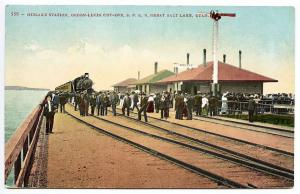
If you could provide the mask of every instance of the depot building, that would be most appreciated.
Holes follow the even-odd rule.
[[[238,67],[219,61],[218,64],[218,82],[220,85],[220,92],[223,93],[227,91],[237,93],[254,93],[263,94],[263,84],[267,82],[279,82],[276,80]],[[189,69],[182,72],[166,78],[157,82],[167,86],[167,90],[171,92],[174,91],[181,91],[193,94],[196,94],[198,90],[202,93],[206,93],[210,92],[211,83],[213,82],[212,78],[213,70],[213,62],[211,61],[200,65],[196,68]]]

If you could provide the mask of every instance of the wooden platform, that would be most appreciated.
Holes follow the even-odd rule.
[[[78,122],[66,114],[56,113],[53,134],[48,135],[47,151],[46,158],[38,158],[47,162],[45,175],[40,177],[47,180],[45,187],[50,188],[221,188],[221,187],[205,178],[197,175],[142,151],[129,145],[106,136]],[[75,114],[80,114],[76,111]]]

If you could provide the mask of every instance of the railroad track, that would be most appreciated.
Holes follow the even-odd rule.
[[[124,125],[101,118],[97,118],[98,121],[107,123],[113,127],[114,126],[119,128],[118,134],[115,130],[109,129],[104,129],[96,126],[88,122],[69,113],[67,113],[71,116],[81,122],[103,133],[119,140],[123,141],[150,153],[161,158],[169,161],[184,168],[203,176],[205,176],[223,185],[228,186],[232,188],[256,188],[255,184],[250,182],[244,183],[246,182],[240,183],[239,181],[233,180],[230,178],[226,178],[217,173],[211,172],[206,169],[199,168],[199,165],[194,165],[190,163],[180,159],[180,157],[171,156],[167,154],[156,149],[150,148],[149,146],[141,145],[144,143],[138,143],[129,138],[127,138],[119,134],[125,133],[124,130],[128,131],[134,136],[139,137],[143,136],[143,138],[147,137],[149,141],[152,139],[157,139],[160,143],[176,145],[187,150],[192,150],[192,154],[196,154],[202,157],[207,156],[211,157],[215,160],[217,159],[219,163],[230,165],[239,165],[244,167],[238,167],[239,169],[241,168],[242,174],[248,172],[249,177],[254,171],[259,170],[253,174],[258,174],[259,178],[263,176],[267,177],[272,176],[271,180],[281,181],[285,182],[287,187],[292,185],[293,179],[293,175],[289,174],[285,172],[279,172],[278,169],[275,170],[270,167],[263,166],[256,164],[243,160],[239,157],[235,157],[225,154],[220,151],[214,151],[200,146],[196,146],[169,138],[164,137],[148,133],[142,130],[138,130]],[[242,178],[245,175],[241,175]]]
[[[138,123],[143,126],[143,130],[139,130],[136,128],[130,127],[130,125],[134,125],[134,123],[128,123],[128,125],[120,124],[123,117],[114,122],[103,118],[104,117],[100,117],[92,116],[95,118],[100,119],[115,125],[126,128],[135,132],[152,137],[180,145],[203,153],[207,153],[213,155],[217,157],[222,158],[259,170],[266,172],[292,180],[294,179],[294,171],[283,167],[279,166],[254,158],[248,156],[228,149],[218,146],[193,138],[155,126],[147,123]],[[156,128],[165,132],[163,135],[166,136],[172,136],[169,138],[165,138],[159,135],[161,134],[153,133],[150,128],[150,133],[145,132],[145,125]],[[181,141],[175,141],[175,139],[181,138]],[[192,144],[196,144],[198,146],[193,146]],[[123,119],[128,119],[126,117]]]
[[[229,139],[217,136],[213,136],[210,134],[205,134],[205,132],[200,132],[192,130],[186,129],[182,127],[176,129],[176,124],[175,126],[171,124],[163,125],[161,124],[162,120],[158,121],[156,120],[152,122],[138,122],[142,125],[153,127],[154,130],[160,130],[165,132],[188,140],[199,144],[231,154],[261,165],[265,165],[281,171],[287,172],[288,174],[293,175],[294,173],[294,157],[290,155],[284,155],[280,152],[278,152],[255,146],[256,145],[242,143]],[[132,120],[137,122],[137,119],[132,117],[125,117]],[[263,157],[265,161],[261,160]]]
[[[138,131],[138,127],[134,128],[129,126],[135,125],[131,122],[125,125],[124,124],[121,125],[123,118],[123,124],[125,121],[129,117],[119,117],[116,122],[111,121],[103,118],[104,117],[100,117],[92,116],[95,118],[100,119],[113,124],[123,127],[125,127],[138,133],[168,141],[172,143],[176,143],[189,148],[202,152],[208,153],[217,157],[224,158],[233,162],[236,162],[255,169],[260,170],[279,176],[293,180],[294,176],[294,171],[259,159],[251,157],[247,155],[237,152],[231,150],[226,148],[209,143],[201,140],[172,131],[148,123],[142,122],[138,124],[143,126],[143,131],[139,130]],[[145,126],[150,126],[149,133],[145,132]],[[172,136],[168,138],[165,138],[158,135]],[[182,142],[174,141],[174,139],[180,139]],[[157,129],[164,133],[156,133]],[[197,147],[193,146],[195,143]]]
[[[175,126],[177,126],[188,129],[193,130],[198,132],[212,135],[220,137],[226,139],[238,142],[245,144],[247,144],[258,147],[268,150],[273,151],[277,153],[289,156],[294,157],[294,153],[279,149],[263,145],[247,141],[231,137],[230,137],[216,133],[204,130],[204,129],[197,128],[176,123],[166,120],[161,119],[147,115],[149,116],[147,117],[153,119],[162,123],[164,122],[165,123],[171,124]],[[133,114],[137,115],[137,113],[135,112],[131,112],[131,114]],[[117,108],[118,111],[122,110],[119,108]],[[135,119],[137,118],[127,117],[130,118]],[[111,112],[110,109],[109,111]],[[118,114],[120,114],[119,112]]]
[[[193,118],[197,120],[202,120],[200,121],[218,124],[226,126],[232,126],[241,129],[246,130],[253,131],[270,134],[285,137],[290,138],[294,138],[294,132],[293,130],[289,130],[277,128],[269,126],[262,126],[254,124],[250,124],[236,121],[230,120],[225,120],[218,118],[214,117],[202,116],[195,116],[194,114]]]

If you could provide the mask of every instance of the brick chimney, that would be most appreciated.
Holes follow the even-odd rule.
[[[223,54],[223,63],[226,63],[226,54]]]
[[[155,62],[154,65],[154,74],[157,74],[158,66],[158,62]]]
[[[188,52],[187,54],[187,64],[189,64],[189,58],[190,54]]]
[[[242,68],[241,59],[242,52],[243,51],[239,50],[239,68],[241,69]]]
[[[203,63],[205,67],[206,65],[206,49],[203,49]]]
[[[140,71],[138,71],[138,80],[140,80]]]

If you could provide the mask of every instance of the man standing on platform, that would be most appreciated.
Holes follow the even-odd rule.
[[[104,116],[105,102],[104,97],[105,99],[105,94],[103,91],[100,95],[100,115],[103,116]]]
[[[174,118],[181,120],[182,120],[183,116],[184,102],[184,97],[181,91],[178,91],[178,95],[175,98],[175,103],[176,117]]]
[[[55,106],[58,107],[59,105],[59,93],[56,91],[57,92],[53,93],[52,101]]]
[[[143,91],[142,96],[141,103],[141,107],[139,111],[138,112],[138,120],[142,121],[141,120],[141,114],[143,113],[145,121],[146,122],[148,122],[147,117],[147,112],[148,102],[148,98]]]
[[[57,107],[54,103],[55,102],[51,101],[51,95],[47,95],[46,99],[45,100],[42,105],[44,106],[44,110],[43,114],[46,118],[46,134],[52,133],[53,126],[54,122],[54,117]]]
[[[88,93],[86,92],[84,95],[84,102],[85,106],[84,113],[85,116],[88,116],[89,108],[90,101],[90,97]]]
[[[156,113],[159,113],[160,101],[160,97],[161,99],[160,93],[156,93],[155,96],[154,100],[155,108]]]
[[[133,96],[133,104],[132,111],[134,111],[135,107],[139,113],[139,109],[137,103],[138,105],[139,99],[137,92],[132,92]]]
[[[194,101],[193,97],[189,94],[187,96],[187,103],[186,101],[187,109],[187,120],[192,120],[192,115],[193,111]]]
[[[116,116],[116,107],[119,102],[119,97],[114,90],[110,96],[110,101],[112,109],[113,115]]]
[[[67,100],[66,93],[61,93],[59,96],[60,111],[60,113],[65,113],[65,105],[67,102]]]
[[[78,93],[75,93],[75,97],[74,101],[75,103],[74,110],[77,111],[77,107],[79,106],[80,96]]]
[[[159,108],[161,112],[161,119],[163,119],[164,118],[166,113],[165,114],[166,105],[167,107],[166,103],[166,100],[165,91],[163,91],[163,95],[162,93],[161,97],[159,101],[160,101],[159,106]]]
[[[109,96],[109,92],[105,93],[104,92],[103,104],[103,108],[104,112],[103,110],[103,115],[107,116],[105,115],[107,115],[107,110],[110,105]]]
[[[202,112],[202,96],[200,95],[200,91],[198,91],[194,98],[194,110],[196,111],[196,115],[199,116],[201,116]]]
[[[216,116],[218,111],[217,112],[218,108],[218,101],[217,97],[216,97],[212,95],[209,97],[209,108],[210,116]]]
[[[130,113],[131,99],[128,92],[127,94],[126,92],[126,96],[124,97],[122,109],[122,114],[125,115],[125,110],[126,108],[127,115],[128,117]]]
[[[91,115],[94,115],[94,113],[96,105],[96,98],[95,94],[92,94],[90,100],[91,111]]]
[[[251,94],[249,101],[248,102],[248,114],[249,122],[253,122],[254,120],[254,113],[256,104],[254,100],[254,98]]]
[[[101,115],[100,114],[100,110],[101,102],[100,97],[101,99],[101,92],[99,92],[96,97],[96,102],[97,112],[97,116]]]

